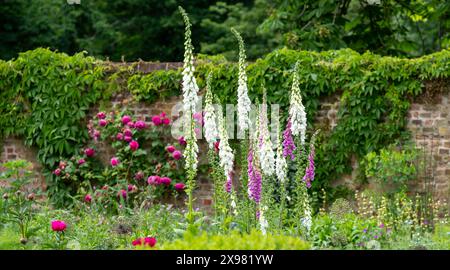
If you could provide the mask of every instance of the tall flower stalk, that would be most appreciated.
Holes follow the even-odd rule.
[[[297,62],[295,66],[292,85],[290,101],[289,118],[291,122],[292,126],[292,135],[300,137],[300,143],[303,147],[305,141],[307,122],[306,114],[304,106],[302,103],[302,99],[299,86],[298,70],[299,62]]]
[[[239,45],[239,63],[238,86],[237,92],[238,96],[237,99],[238,123],[239,131],[245,133],[249,128],[251,124],[250,120],[249,115],[251,108],[251,102],[248,96],[247,76],[245,69],[245,63],[246,57],[245,52],[244,41],[239,33],[233,28],[231,28],[232,33],[233,33],[238,41]]]
[[[303,180],[308,188],[312,187],[311,186],[311,182],[314,180],[315,174],[315,165],[314,161],[315,153],[315,145],[314,147],[316,137],[319,131],[318,129],[311,137],[310,146],[308,158],[308,166],[306,167],[305,174],[303,178]]]
[[[275,169],[275,155],[273,149],[269,131],[268,127],[267,106],[265,89],[264,91],[263,102],[261,105],[261,110],[259,120],[259,146],[260,152],[259,152],[261,168],[264,175],[267,176],[273,176]]]
[[[198,100],[198,86],[194,74],[195,69],[194,66],[193,48],[191,38],[191,29],[190,31],[191,24],[187,14],[183,8],[179,6],[179,10],[182,15],[185,25],[185,40],[184,44],[185,48],[183,69],[182,73],[183,77],[182,84],[183,99],[185,138],[187,143],[184,156],[185,156],[185,165],[187,176],[187,187],[186,192],[188,195],[188,221],[191,226],[194,222],[193,201],[193,191],[195,188],[195,181],[197,170],[197,164],[198,146],[196,141],[195,126],[193,115],[196,109],[196,105]]]
[[[277,141],[278,143],[276,161],[276,167],[275,165],[276,174],[280,187],[280,204],[279,208],[280,210],[279,223],[278,225],[280,229],[282,226],[282,222],[287,193],[286,194],[287,162],[283,152],[283,143],[281,139],[281,133],[279,129],[278,133],[278,137]]]
[[[218,137],[218,131],[216,123],[216,115],[214,110],[213,101],[213,97],[211,89],[211,73],[209,73],[207,79],[206,91],[205,98],[205,107],[204,112],[205,110],[204,119],[204,128],[205,138],[208,143],[210,149],[214,147],[214,143],[217,141]]]

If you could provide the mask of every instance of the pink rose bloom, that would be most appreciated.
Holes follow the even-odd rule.
[[[114,158],[111,158],[110,162],[113,167],[117,166],[119,163],[120,163],[118,158],[116,157],[112,157]]]
[[[117,195],[118,197],[122,197],[124,199],[128,198],[127,197],[127,191],[123,189],[119,191]]]
[[[160,115],[161,118],[165,118],[166,117],[166,113],[165,112],[161,112]]]
[[[177,160],[178,160],[182,157],[182,153],[179,151],[177,150],[173,152],[173,158]]]
[[[166,149],[169,153],[173,153],[176,149],[173,145],[171,145],[166,148]]]
[[[183,183],[176,183],[174,186],[175,189],[180,192],[181,191],[185,189],[185,184]]]
[[[121,120],[123,125],[125,125],[129,122],[131,121],[131,117],[127,115],[124,115]]]
[[[91,157],[94,156],[95,152],[95,150],[91,148],[86,148],[84,152],[87,157]]]
[[[169,125],[170,123],[170,119],[168,118],[164,118],[162,121],[164,125]]]
[[[152,117],[152,121],[155,126],[157,126],[161,125],[162,121],[160,117],[160,116],[155,115],[155,116]]]
[[[128,128],[124,130],[124,135],[126,136],[130,136],[131,137],[132,136],[132,132],[131,129]]]
[[[106,118],[106,114],[103,112],[99,112],[98,114],[97,112],[97,117],[98,119],[102,119]]]
[[[149,176],[147,180],[147,183],[150,185],[159,185],[160,183],[160,176],[153,175],[155,176]]]
[[[135,123],[131,121],[126,124],[126,125],[131,128],[134,128],[135,127]]]
[[[178,140],[179,144],[183,146],[185,146],[187,143],[183,136],[181,136]]]
[[[62,171],[58,168],[54,170],[53,173],[54,174],[57,176],[60,176],[61,172]]]
[[[166,185],[166,186],[170,185],[171,181],[172,180],[168,177],[161,177],[160,179],[160,183]]]
[[[146,125],[144,121],[138,120],[140,121],[136,121],[135,126],[136,129],[145,129],[146,127]]]
[[[78,165],[81,165],[85,163],[85,160],[82,158],[78,160]]]
[[[134,177],[135,180],[142,180],[144,177],[144,173],[141,171],[140,171],[136,173]]]
[[[89,194],[88,194],[84,197],[84,201],[87,203],[91,203],[92,199],[92,196]]]
[[[55,220],[51,222],[51,227],[53,231],[57,231],[58,232],[63,231],[65,230],[67,226],[65,222],[60,220]]]
[[[60,169],[63,170],[65,169],[66,165],[67,164],[63,161],[60,161],[59,166]]]
[[[116,139],[119,140],[123,140],[123,134],[122,133],[118,133],[116,136]]]
[[[130,136],[125,136],[124,139],[126,142],[131,142],[132,141],[132,137]]]
[[[99,125],[99,126],[103,127],[107,125],[107,121],[104,119],[100,119],[98,123]]]
[[[130,148],[132,151],[136,151],[139,147],[139,143],[136,141],[134,140],[129,143]]]

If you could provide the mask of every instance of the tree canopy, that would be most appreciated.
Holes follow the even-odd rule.
[[[449,47],[450,41],[450,2],[436,0],[243,0],[187,0],[183,1],[171,0],[166,1],[150,0],[120,0],[112,1],[102,0],[80,1],[80,4],[70,4],[66,1],[54,0],[4,0],[0,8],[0,58],[5,59],[16,57],[19,52],[40,47],[46,47],[69,53],[73,53],[85,50],[94,56],[115,61],[134,61],[140,59],[148,61],[181,61],[183,53],[183,31],[182,20],[177,8],[180,4],[186,9],[193,24],[193,40],[196,53],[223,54],[230,60],[236,60],[236,43],[229,28],[234,27],[241,33],[246,43],[249,60],[258,58],[277,48],[283,47],[317,51],[344,48],[351,48],[360,52],[369,50],[379,54],[412,57],[423,55]]]

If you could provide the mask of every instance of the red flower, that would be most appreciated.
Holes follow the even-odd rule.
[[[164,125],[169,125],[170,123],[170,119],[168,118],[164,118],[162,121]]]
[[[56,232],[63,231],[65,230],[67,226],[65,222],[60,220],[55,220],[51,222],[51,227],[53,231],[58,231]]]
[[[99,112],[98,114],[97,112],[97,117],[98,119],[102,119],[106,118],[106,114],[103,112]]]
[[[54,174],[57,176],[60,176],[61,172],[62,171],[58,168],[54,170],[53,173]]]
[[[138,149],[139,147],[139,143],[136,141],[134,140],[130,142],[129,145],[131,150],[134,151]]]
[[[141,171],[137,172],[134,176],[134,179],[137,180],[142,180],[144,177],[144,173]]]
[[[114,158],[111,158],[110,162],[113,167],[117,166],[120,162],[118,158],[116,157],[112,157]]]
[[[146,125],[144,121],[138,120],[140,121],[136,121],[135,126],[136,129],[145,129],[146,127]]]
[[[162,121],[160,116],[156,115],[152,117],[152,121],[155,126],[158,126],[162,124]]]
[[[122,133],[118,133],[116,136],[116,139],[119,140],[123,140],[123,134]]]
[[[107,125],[107,121],[104,119],[100,119],[98,123],[99,125],[99,126],[103,127]]]
[[[147,180],[147,183],[150,185],[159,185],[160,183],[160,176],[149,176]]]
[[[94,156],[95,152],[95,150],[91,148],[86,148],[84,152],[87,157],[91,157]]]
[[[119,191],[117,195],[118,197],[122,197],[124,199],[128,198],[127,197],[127,191],[123,189]]]
[[[146,237],[144,238],[138,238],[132,241],[132,245],[135,246],[139,246],[143,245],[146,246],[153,247],[155,246],[157,242],[156,238],[152,237]]]
[[[91,203],[92,199],[92,196],[89,194],[88,194],[84,197],[84,201],[88,203]]]
[[[125,125],[129,122],[131,121],[131,117],[127,115],[124,115],[121,120],[123,125]]]
[[[166,149],[169,153],[173,153],[176,149],[173,145],[171,145],[166,148]]]
[[[168,177],[163,177],[161,178],[160,179],[160,183],[166,185],[166,186],[170,185],[171,181],[172,180]]]
[[[185,146],[187,143],[183,136],[182,136],[180,137],[179,137],[178,141],[180,145]]]
[[[178,151],[174,151],[173,154],[173,158],[177,160],[179,160],[182,156],[181,152],[177,150]]]
[[[185,184],[183,183],[176,183],[174,186],[175,189],[180,192],[181,190],[182,192],[185,188]]]

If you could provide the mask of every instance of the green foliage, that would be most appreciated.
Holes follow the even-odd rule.
[[[0,204],[0,222],[5,223],[10,222],[15,225],[17,230],[20,234],[21,238],[20,240],[22,244],[26,244],[28,240],[26,239],[34,233],[34,229],[30,229],[30,223],[32,222],[35,212],[36,202],[35,204],[36,195],[32,190],[24,190],[25,188],[31,189],[29,185],[31,184],[31,173],[30,169],[32,164],[24,160],[17,160],[4,163],[2,165],[5,171],[0,174],[0,180],[6,180],[9,182],[7,187],[4,188],[0,188],[0,193],[3,194],[2,199],[3,200]]]
[[[381,149],[379,154],[372,152],[368,153],[363,161],[363,164],[365,168],[365,173],[366,177],[373,179],[383,186],[390,186],[396,189],[406,189],[409,182],[416,179],[420,164],[418,164],[418,150],[417,150],[411,146],[404,149],[398,149],[393,145],[388,148]]]
[[[81,53],[71,56],[61,53],[55,53],[45,49],[39,49],[23,53],[15,61],[3,62],[1,83],[2,95],[0,110],[1,114],[0,125],[7,128],[1,132],[0,136],[17,135],[23,135],[27,146],[34,146],[38,148],[38,159],[46,166],[53,166],[60,156],[73,155],[88,136],[87,131],[83,128],[83,121],[89,108],[102,96],[106,86],[104,79],[104,68],[100,65],[95,65],[95,59],[91,57],[86,57]]]
[[[309,249],[309,244],[299,238],[282,235],[273,235],[269,234],[265,235],[258,231],[254,230],[247,234],[242,234],[237,231],[233,231],[225,235],[208,235],[206,232],[199,235],[185,234],[184,238],[175,240],[174,242],[166,243],[160,248],[167,250],[304,250]]]

